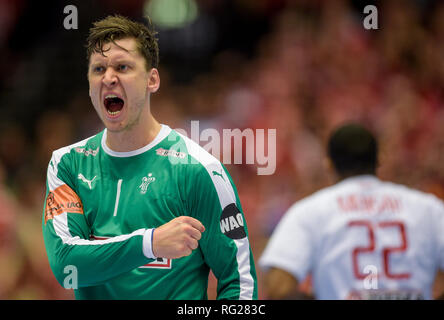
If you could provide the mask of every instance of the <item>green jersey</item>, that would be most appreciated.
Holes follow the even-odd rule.
[[[106,146],[106,129],[97,135],[72,145],[54,151],[48,167],[46,198],[42,221],[43,235],[50,265],[59,283],[63,285],[66,278],[66,267],[75,267],[77,278],[76,299],[207,299],[208,276],[210,268],[218,280],[217,299],[257,299],[257,279],[252,253],[248,239],[248,231],[235,186],[224,166],[196,143],[163,124],[162,129],[154,140],[143,148],[129,152],[114,152]],[[181,215],[191,216],[202,222],[206,229],[199,241],[199,247],[188,256],[178,259],[155,258],[152,251],[152,230]]]

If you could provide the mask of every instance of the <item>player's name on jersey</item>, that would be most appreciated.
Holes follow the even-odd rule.
[[[387,196],[376,199],[375,197],[369,196],[363,196],[352,194],[348,195],[339,197],[337,199],[338,206],[342,212],[346,213],[353,212],[360,212],[377,214],[391,212],[396,213],[401,211],[401,202],[398,198],[391,196]]]

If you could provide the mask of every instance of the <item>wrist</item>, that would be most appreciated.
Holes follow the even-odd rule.
[[[154,255],[153,248],[153,235],[155,228],[151,228],[153,229],[147,229],[144,234],[143,237],[143,252],[146,257],[150,259],[154,259],[158,258]]]

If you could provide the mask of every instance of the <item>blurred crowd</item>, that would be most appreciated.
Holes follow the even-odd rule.
[[[206,128],[225,129],[276,129],[276,170],[273,175],[257,175],[257,168],[260,164],[226,164],[237,188],[246,218],[254,257],[258,258],[275,225],[292,203],[332,183],[332,178],[325,165],[325,144],[331,129],[347,121],[358,121],[372,129],[380,140],[380,166],[377,173],[382,179],[404,184],[444,198],[444,5],[438,2],[425,12],[413,1],[387,1],[378,5],[379,30],[366,30],[363,26],[364,13],[353,10],[349,1],[289,1],[272,19],[269,32],[261,37],[251,58],[233,50],[224,50],[213,57],[210,71],[199,74],[188,83],[178,83],[173,80],[174,69],[160,67],[161,89],[152,99],[152,112],[157,119],[173,128],[189,129],[191,121],[199,120],[201,130]],[[41,233],[41,224],[47,165],[53,150],[88,137],[103,129],[91,105],[87,90],[78,90],[63,108],[46,111],[43,107],[35,119],[32,135],[27,134],[22,124],[11,121],[2,121],[0,131],[0,299],[72,299],[73,294],[56,283],[48,264]],[[210,281],[209,297],[214,299],[214,281]],[[261,271],[258,269],[260,298],[261,294]]]

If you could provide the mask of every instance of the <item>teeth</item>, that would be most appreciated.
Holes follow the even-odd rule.
[[[119,114],[120,112],[121,111],[116,111],[114,112],[107,110],[108,113],[113,116]]]
[[[118,96],[111,94],[105,96],[106,100],[108,98],[118,98]]]

